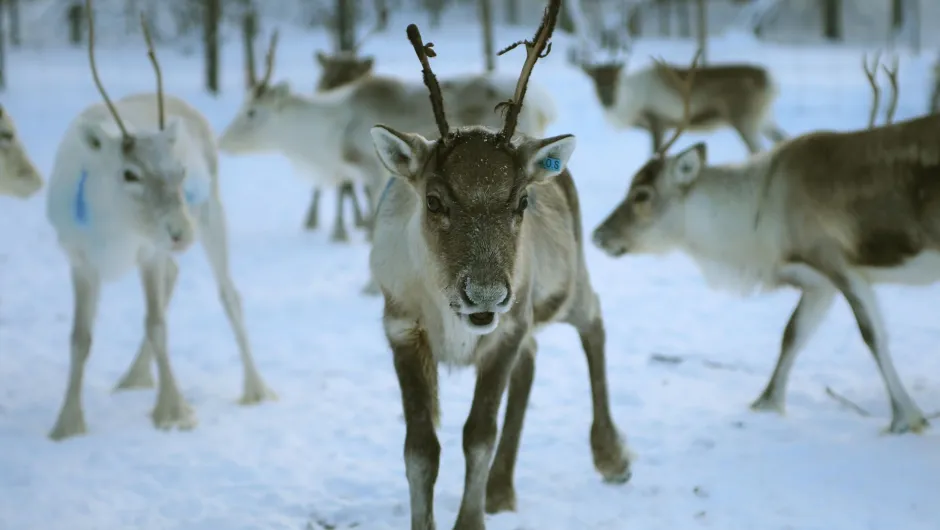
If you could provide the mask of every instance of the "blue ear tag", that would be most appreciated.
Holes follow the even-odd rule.
[[[88,175],[86,170],[83,169],[80,175],[74,200],[74,210],[73,212],[75,221],[80,225],[88,225],[88,220],[87,205],[85,195],[85,187]]]
[[[550,157],[546,157],[546,158],[542,160],[542,167],[547,170],[556,171],[561,171],[561,163],[560,159]]]

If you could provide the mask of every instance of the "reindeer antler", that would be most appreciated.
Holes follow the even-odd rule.
[[[165,128],[165,121],[164,98],[162,78],[162,74],[160,66],[156,56],[152,39],[146,19],[145,14],[141,12],[140,17],[140,21],[143,33],[148,50],[148,56],[151,62],[155,72],[157,88],[158,122],[160,131]]]
[[[268,50],[265,61],[265,70],[263,76],[256,86],[258,88],[263,88],[268,86],[273,73],[275,56],[279,36],[279,32],[276,28],[271,36]]]
[[[129,149],[133,145],[134,141],[133,137],[129,134],[116,108],[107,93],[99,77],[96,65],[94,51],[94,18],[92,0],[86,0],[85,5],[88,24],[88,43],[90,67],[93,75],[93,79],[103,99],[115,120],[115,121],[121,132],[123,145],[125,149]]]
[[[872,103],[868,125],[869,129],[874,127],[877,117],[877,112],[880,101],[880,90],[877,83],[876,77],[880,60],[881,51],[880,50],[875,53],[874,59],[870,68],[866,52],[863,56],[862,61],[863,69],[871,87],[873,96]]]
[[[897,74],[899,67],[899,58],[896,54],[893,58],[892,65],[890,69],[886,66],[882,65],[884,71],[888,77],[890,85],[892,89],[892,94],[886,113],[885,123],[888,125],[892,123],[896,109],[899,95],[898,90]]]
[[[444,110],[443,99],[439,83],[429,64],[429,57],[435,57],[436,53],[433,49],[433,43],[424,44],[418,28],[415,24],[409,24],[406,29],[406,33],[422,66],[423,80],[429,91],[429,95],[436,122],[441,136],[441,141],[445,142],[449,133],[449,127]]]
[[[515,131],[526,91],[528,82],[534,67],[539,58],[546,57],[551,51],[550,39],[556,25],[561,5],[561,0],[550,0],[544,12],[542,20],[532,41],[521,41],[514,43],[500,51],[497,55],[502,55],[524,43],[527,55],[518,80],[514,94],[512,99],[497,105],[497,109],[506,108],[504,128],[498,133],[497,142],[503,144],[508,144]]]
[[[692,92],[697,69],[697,64],[702,54],[702,49],[699,48],[693,58],[687,75],[684,80],[680,78],[675,69],[667,64],[661,58],[653,60],[661,69],[669,75],[674,85],[678,89],[683,102],[683,118],[677,125],[674,130],[672,137],[660,147],[656,154],[660,156],[664,156],[688,126],[691,120],[691,104]]]

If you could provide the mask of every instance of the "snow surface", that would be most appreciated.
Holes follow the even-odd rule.
[[[237,351],[204,254],[194,249],[181,258],[181,275],[168,318],[171,355],[178,381],[201,421],[194,432],[157,432],[148,419],[155,391],[110,392],[131,361],[144,331],[142,297],[135,274],[105,288],[83,392],[89,434],[57,444],[45,438],[60,407],[66,382],[72,305],[67,266],[44,215],[44,192],[27,201],[0,200],[0,530],[161,529],[399,529],[408,527],[408,497],[402,455],[404,432],[397,384],[380,324],[381,300],[358,294],[367,278],[367,247],[361,236],[348,246],[329,244],[333,194],[324,196],[320,230],[306,234],[300,229],[311,189],[280,156],[222,157],[222,190],[228,213],[233,276],[240,290],[259,369],[281,400],[248,408],[237,406],[242,377]],[[516,473],[518,512],[487,517],[490,530],[530,529],[913,530],[940,529],[940,435],[936,429],[919,436],[880,436],[890,417],[885,390],[844,302],[840,301],[794,368],[786,417],[751,412],[746,405],[761,392],[776,359],[781,331],[798,297],[792,289],[746,300],[710,291],[685,257],[610,259],[589,246],[588,263],[606,315],[612,412],[638,456],[629,485],[604,485],[593,469],[589,450],[590,398],[584,357],[574,330],[560,325],[541,332],[538,368]],[[819,128],[846,129],[864,126],[870,99],[857,48],[770,47],[740,36],[712,41],[710,60],[755,60],[768,64],[781,83],[778,120],[792,134]],[[604,122],[586,78],[556,53],[536,67],[533,78],[553,91],[561,113],[550,133],[575,132],[580,142],[570,165],[581,193],[585,230],[591,230],[620,200],[632,174],[648,157],[649,141],[641,132],[613,132]],[[97,99],[83,50],[17,51],[8,57],[9,87],[3,98],[39,168],[48,175],[59,138],[72,116]],[[879,288],[897,366],[913,397],[928,414],[940,408],[940,361],[935,288]],[[463,486],[462,425],[471,400],[473,371],[443,373],[442,465],[435,496],[438,528],[452,527]],[[235,45],[225,51],[224,95],[215,100],[201,91],[202,59],[161,50],[167,89],[197,105],[220,132],[242,101],[241,58]],[[141,42],[99,52],[99,69],[113,97],[154,86]],[[450,25],[445,32],[424,31],[440,53],[433,66],[441,75],[481,69],[478,29]],[[329,43],[324,35],[283,31],[275,76],[311,91],[316,73],[312,51]],[[377,54],[379,71],[417,78],[420,70],[396,18],[393,31],[369,42],[365,51]],[[929,58],[902,55],[899,119],[922,113],[926,102]],[[729,130],[706,136],[687,134],[676,148],[707,138],[712,162],[742,159],[745,148]],[[691,42],[638,42],[634,63],[646,62],[650,53],[685,62],[693,53]],[[829,385],[873,413],[861,418],[824,395]],[[498,28],[498,40],[507,43],[530,34],[529,28]],[[500,70],[518,71],[521,52],[499,58]],[[681,364],[650,362],[651,354],[681,356]]]

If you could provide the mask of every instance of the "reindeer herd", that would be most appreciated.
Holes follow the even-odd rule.
[[[400,385],[406,430],[404,452],[413,530],[434,529],[433,500],[440,455],[438,385],[439,364],[475,367],[476,385],[463,433],[467,478],[455,529],[483,529],[484,514],[515,509],[514,468],[535,368],[537,329],[556,321],[572,325],[580,336],[590,375],[593,418],[589,439],[595,467],[606,482],[624,483],[632,476],[629,452],[611,415],[606,375],[604,318],[587,269],[576,179],[566,167],[577,146],[574,135],[543,136],[557,115],[551,95],[528,80],[540,57],[547,55],[561,0],[551,0],[534,40],[521,43],[527,54],[520,75],[476,74],[437,80],[429,63],[435,52],[412,24],[406,33],[422,66],[423,83],[373,74],[371,57],[315,55],[324,72],[314,93],[296,93],[286,81],[272,82],[278,36],[272,35],[264,73],[218,140],[202,114],[180,98],[163,94],[161,71],[142,18],[157,89],[111,101],[97,75],[92,0],[87,0],[90,71],[103,99],[74,117],[59,145],[47,188],[47,215],[70,266],[74,298],[70,369],[64,401],[50,438],[60,440],[87,432],[80,396],[102,284],[137,268],[146,302],[145,333],[135,358],[116,388],[154,387],[151,365],[156,364],[157,398],[151,417],[156,428],[194,428],[197,417],[178,389],[167,350],[166,312],[178,275],[176,256],[200,240],[209,260],[244,366],[243,405],[276,398],[256,369],[238,292],[229,272],[225,211],[219,193],[218,150],[235,155],[278,151],[316,184],[305,226],[315,228],[321,189],[339,190],[333,241],[349,240],[342,215],[344,197],[356,201],[355,186],[364,188],[368,204],[355,217],[369,235],[371,280],[364,290],[384,297],[383,325]],[[602,63],[581,59],[575,63],[593,81],[599,101],[613,126],[646,128],[652,137],[653,155],[634,176],[625,198],[591,234],[591,243],[613,257],[683,251],[694,259],[710,286],[744,294],[792,285],[803,293],[784,331],[776,368],[752,409],[782,412],[792,363],[840,294],[846,299],[882,375],[892,408],[890,433],[921,432],[928,424],[893,367],[883,320],[872,286],[878,283],[929,284],[940,278],[940,114],[891,123],[897,100],[897,64],[883,67],[893,88],[886,124],[877,125],[879,57],[863,66],[875,97],[867,130],[817,131],[788,139],[770,116],[777,85],[764,68],[748,65],[699,66],[697,54],[687,69],[657,61],[649,68],[627,73],[624,60]],[[37,193],[45,183],[18,138],[11,118],[0,108],[0,193],[24,199]],[[685,130],[705,130],[721,126],[735,128],[751,154],[735,164],[709,165],[704,142],[670,155],[668,151]],[[497,417],[502,395],[509,393],[500,436]],[[769,151],[760,149],[761,134],[777,143]]]

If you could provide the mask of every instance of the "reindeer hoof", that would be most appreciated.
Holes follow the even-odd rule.
[[[882,431],[882,434],[889,434],[893,435],[910,433],[917,434],[923,434],[925,430],[929,428],[930,424],[919,412],[901,416],[896,414],[889,426]]]
[[[55,425],[48,435],[49,438],[54,441],[61,441],[74,436],[83,435],[87,433],[87,427],[82,413],[80,410],[76,412],[65,412],[61,413]]]
[[[183,397],[178,394],[174,397],[158,396],[158,402],[151,414],[151,417],[155,427],[161,430],[168,430],[175,428],[182,430],[192,430],[198,423],[193,410]]]
[[[148,366],[145,369],[137,371],[132,370],[125,374],[119,381],[113,390],[115,392],[127,390],[150,389],[155,387],[155,382]]]
[[[491,482],[487,487],[485,511],[489,514],[494,514],[502,512],[515,512],[517,508],[515,491],[512,485],[505,482],[495,483]]]
[[[276,393],[265,386],[264,383],[259,380],[250,384],[246,384],[243,394],[239,401],[240,405],[246,406],[260,403],[264,401],[275,401],[279,399]]]
[[[603,429],[594,424],[591,431],[591,445],[595,468],[601,475],[605,483],[616,484],[622,484],[628,482],[632,477],[630,453],[619,434],[613,427]]]
[[[750,404],[750,410],[757,412],[772,412],[781,415],[785,415],[785,407],[781,399],[776,399],[765,393]]]

